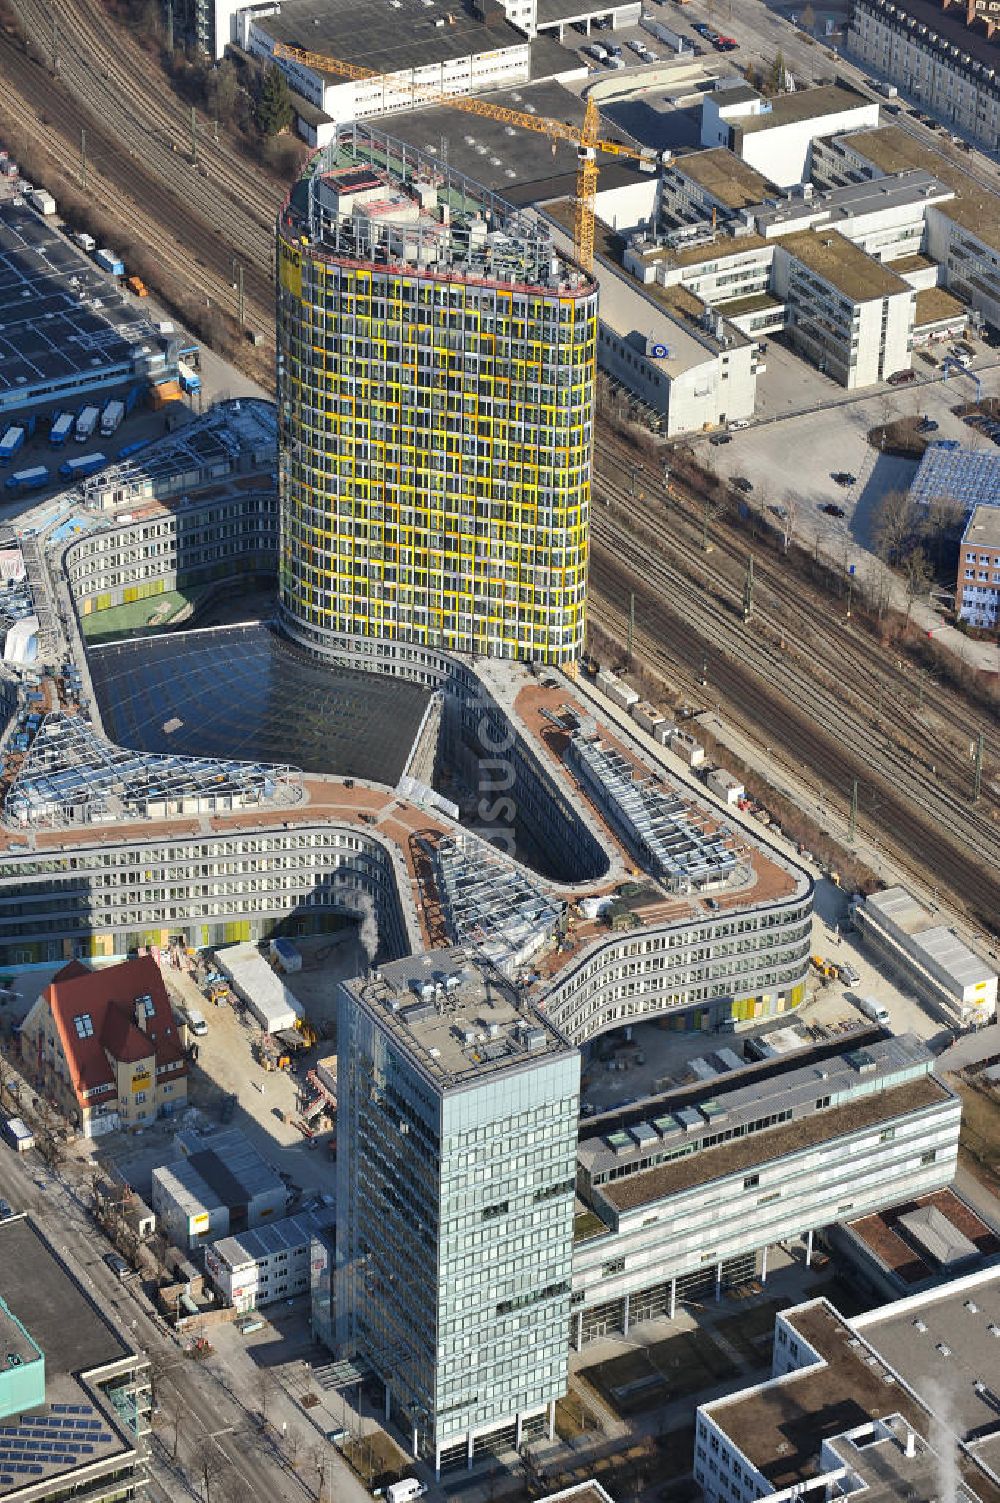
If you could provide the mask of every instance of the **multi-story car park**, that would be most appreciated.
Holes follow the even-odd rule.
[[[480,654],[571,664],[583,640],[596,340],[596,290],[590,278],[557,254],[547,230],[442,163],[370,128],[343,126],[294,191],[279,220],[278,349],[282,508],[281,603],[285,630],[311,648],[332,651],[356,634]]]
[[[899,88],[905,97],[947,122],[964,137],[996,151],[1000,123],[1000,46],[992,34],[966,23],[965,6],[943,6],[928,0],[853,0],[846,47],[857,60]]]
[[[674,1313],[678,1299],[700,1298],[759,1274],[766,1280],[768,1244],[804,1237],[811,1257],[814,1231],[906,1196],[922,1194],[947,1184],[955,1172],[961,1107],[958,1097],[932,1075],[933,1057],[912,1035],[892,1039],[863,1029],[857,1038],[799,1050],[774,1061],[743,1065],[726,1050],[713,1076],[583,1125],[578,1153],[578,1192],[591,1213],[579,1217],[573,1267],[573,1339],[576,1346],[612,1330],[627,1333],[632,1323]]]

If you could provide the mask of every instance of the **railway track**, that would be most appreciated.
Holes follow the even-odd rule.
[[[232,242],[241,247],[241,255],[269,278],[273,248],[273,223],[281,196],[277,188],[269,195],[266,177],[255,178],[252,192],[245,173],[222,146],[216,146],[205,128],[199,143],[197,167],[189,161],[190,131],[183,128],[181,106],[162,103],[162,80],[147,63],[144,77],[137,77],[137,69],[147,60],[139,47],[130,47],[126,56],[114,43],[116,29],[101,9],[90,0],[16,0],[22,22],[37,51],[51,53],[52,22],[55,17],[60,77],[103,133],[109,130],[128,152],[140,153],[148,172],[183,197],[185,208],[211,226],[225,212]]]
[[[763,722],[771,741],[846,803],[855,777],[875,797],[875,809],[862,799],[861,822],[895,847],[904,861],[925,876],[929,869],[979,922],[991,928],[1000,909],[1000,881],[996,879],[1000,842],[992,823],[928,780],[902,752],[859,717],[842,710],[836,699],[776,647],[761,639],[757,624],[745,628],[732,600],[707,591],[699,598],[688,579],[662,558],[663,548],[639,541],[598,500],[593,512],[591,580],[595,616],[620,632],[627,618],[630,593],[635,592],[642,625],[636,637],[643,653],[669,677],[677,677],[678,665],[688,664],[687,675],[694,682],[707,645],[711,690],[755,736]],[[631,499],[621,487],[602,479],[598,491],[624,510]]]
[[[195,170],[180,157],[173,163],[171,183],[162,182],[147,165],[141,148],[120,140],[105,127],[98,126],[84,103],[62,81],[53,79],[43,65],[27,57],[11,39],[0,32],[0,107],[13,122],[31,127],[33,137],[61,171],[66,172],[67,157],[77,153],[81,130],[86,130],[88,146],[88,192],[95,203],[134,234],[135,239],[154,252],[194,297],[207,297],[223,309],[235,311],[232,268],[231,220],[217,209],[213,222],[208,224],[189,209],[186,186]],[[252,320],[267,328],[274,314],[270,272],[248,265],[245,280],[246,307]]]
[[[798,579],[764,547],[755,553],[754,615],[771,618],[776,631],[799,654],[809,654],[814,672],[852,706],[870,718],[879,705],[879,718],[890,720],[896,735],[935,776],[949,776],[959,790],[970,788],[969,740],[982,728],[987,763],[1000,764],[1000,734],[993,719],[984,713],[970,719],[969,705],[960,694],[936,685],[932,702],[922,703],[914,675],[861,627],[845,618],[835,621],[836,604],[827,597],[809,594]],[[683,560],[698,559],[697,574],[741,596],[747,559],[754,545],[746,535],[722,522],[711,524],[713,553],[702,552],[702,501],[673,486],[668,510],[660,476],[641,466],[644,486],[653,488],[655,499],[644,509],[631,508],[637,523],[653,530],[660,548],[682,541],[678,556]],[[621,476],[623,463],[633,462],[632,451],[598,438],[595,455],[605,475]],[[996,800],[987,791],[984,801],[996,808]]]

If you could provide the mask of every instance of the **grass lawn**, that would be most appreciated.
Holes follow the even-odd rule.
[[[202,587],[184,591],[169,591],[137,601],[94,612],[81,618],[82,631],[86,641],[97,644],[121,637],[145,634],[152,618],[158,623],[154,630],[164,627],[186,604],[196,605],[204,593]]]

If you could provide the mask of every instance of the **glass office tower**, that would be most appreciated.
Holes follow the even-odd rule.
[[[463,951],[439,951],[386,964],[374,979],[343,984],[338,1005],[337,1332],[342,1352],[369,1364],[385,1385],[388,1412],[418,1453],[436,1464],[462,1463],[501,1442],[517,1445],[551,1425],[555,1400],[566,1392],[580,1064],[578,1052],[497,973],[467,959]]]
[[[596,354],[597,288],[581,270],[559,256],[543,224],[440,162],[365,125],[339,126],[335,140],[316,156],[279,216],[277,320],[282,512],[280,595],[285,628],[309,646],[338,651],[364,637],[483,655],[572,664],[583,647]]]

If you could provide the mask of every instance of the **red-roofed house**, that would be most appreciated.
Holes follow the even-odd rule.
[[[21,1051],[27,1070],[36,1085],[87,1138],[112,1130],[145,1124],[181,1109],[187,1098],[187,1063],[170,1002],[157,963],[148,955],[93,972],[80,961],[72,961],[59,972],[28,1013],[21,1032]]]

